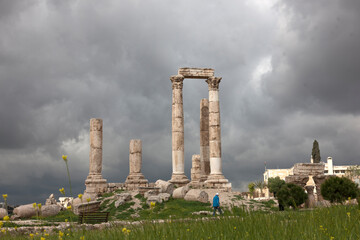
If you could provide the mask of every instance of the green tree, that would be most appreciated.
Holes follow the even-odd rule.
[[[283,185],[282,185],[280,189],[277,193],[277,198],[279,202],[282,206],[291,206],[295,208],[296,208],[303,203],[304,203],[307,198],[307,195],[302,187],[292,183],[287,183]]]
[[[277,193],[284,184],[285,186],[285,181],[280,179],[280,177],[278,176],[274,178],[270,178],[268,179],[268,183],[267,185],[269,189],[269,192],[273,193],[275,198],[277,194]]]
[[[255,186],[256,185],[252,182],[248,184],[248,188],[250,193],[251,193],[252,197],[254,197]]]
[[[328,200],[332,203],[336,202],[338,203],[342,203],[349,198],[356,198],[359,194],[359,192],[358,185],[356,184],[351,180],[345,177],[340,177],[335,176],[328,178],[321,186],[321,193],[324,198],[324,199]]]
[[[321,158],[320,154],[319,145],[316,139],[315,141],[314,139],[312,151],[312,155],[314,163],[320,163]]]

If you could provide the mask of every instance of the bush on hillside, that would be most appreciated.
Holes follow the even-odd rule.
[[[328,200],[332,203],[336,202],[338,203],[342,203],[349,198],[355,198],[359,196],[359,192],[358,185],[349,179],[345,177],[338,177],[334,176],[329,178],[321,185],[321,193],[324,198],[324,199]]]
[[[269,189],[269,192],[273,193],[275,198],[277,194],[277,193],[280,189],[282,186],[286,184],[285,181],[280,179],[280,177],[276,176],[278,177],[273,178],[269,178],[268,180],[268,184],[267,185]]]
[[[292,206],[292,207],[296,208],[302,204],[304,203],[307,198],[307,195],[302,187],[299,186],[292,183],[287,183],[283,185],[282,185],[280,189],[277,193],[277,198],[279,202],[279,205],[286,207]]]

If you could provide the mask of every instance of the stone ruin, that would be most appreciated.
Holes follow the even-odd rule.
[[[227,191],[231,191],[231,184],[224,176],[222,172],[221,145],[220,109],[219,98],[219,84],[222,78],[214,76],[214,70],[209,68],[179,68],[178,74],[170,77],[172,84],[172,175],[169,182],[179,187],[189,184],[194,188],[212,188],[221,189]],[[144,191],[145,190],[154,189],[155,184],[147,181],[141,171],[142,159],[142,142],[138,139],[134,139],[130,141],[129,154],[129,174],[126,179],[125,183],[107,183],[107,180],[102,177],[102,158],[103,120],[94,118],[90,120],[90,145],[89,168],[89,174],[85,182],[86,189],[84,193],[90,196],[96,196],[102,193],[112,191],[120,188],[123,189]],[[200,103],[200,154],[192,157],[191,182],[186,176],[184,172],[184,129],[183,98],[182,94],[183,82],[185,78],[200,79],[204,79],[208,85],[209,95],[209,99],[202,99]]]
[[[308,195],[308,198],[305,204],[307,208],[308,207],[312,207],[316,206],[317,202],[321,202],[324,200],[321,194],[321,190],[320,188],[322,183],[330,176],[328,175],[324,175],[325,163],[298,163],[294,165],[293,171],[293,175],[287,176],[284,181],[288,183],[293,183],[302,187],[305,189]]]
[[[141,140],[135,139],[131,140],[130,139],[129,156],[129,174],[125,182],[125,187],[130,190],[134,190],[138,188],[139,187],[147,187],[148,185],[148,181],[141,172],[142,158],[142,144]]]

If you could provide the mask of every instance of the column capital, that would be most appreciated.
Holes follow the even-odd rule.
[[[219,84],[222,78],[223,77],[210,77],[205,81],[208,83],[209,91],[212,90],[218,90],[219,88]]]
[[[184,76],[182,75],[174,75],[170,77],[170,79],[172,83],[172,89],[181,89],[183,88],[183,84]]]

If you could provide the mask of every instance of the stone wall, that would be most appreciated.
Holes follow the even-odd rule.
[[[293,175],[302,175],[311,176],[320,175],[324,174],[325,164],[323,163],[298,163],[294,165],[293,171]]]

